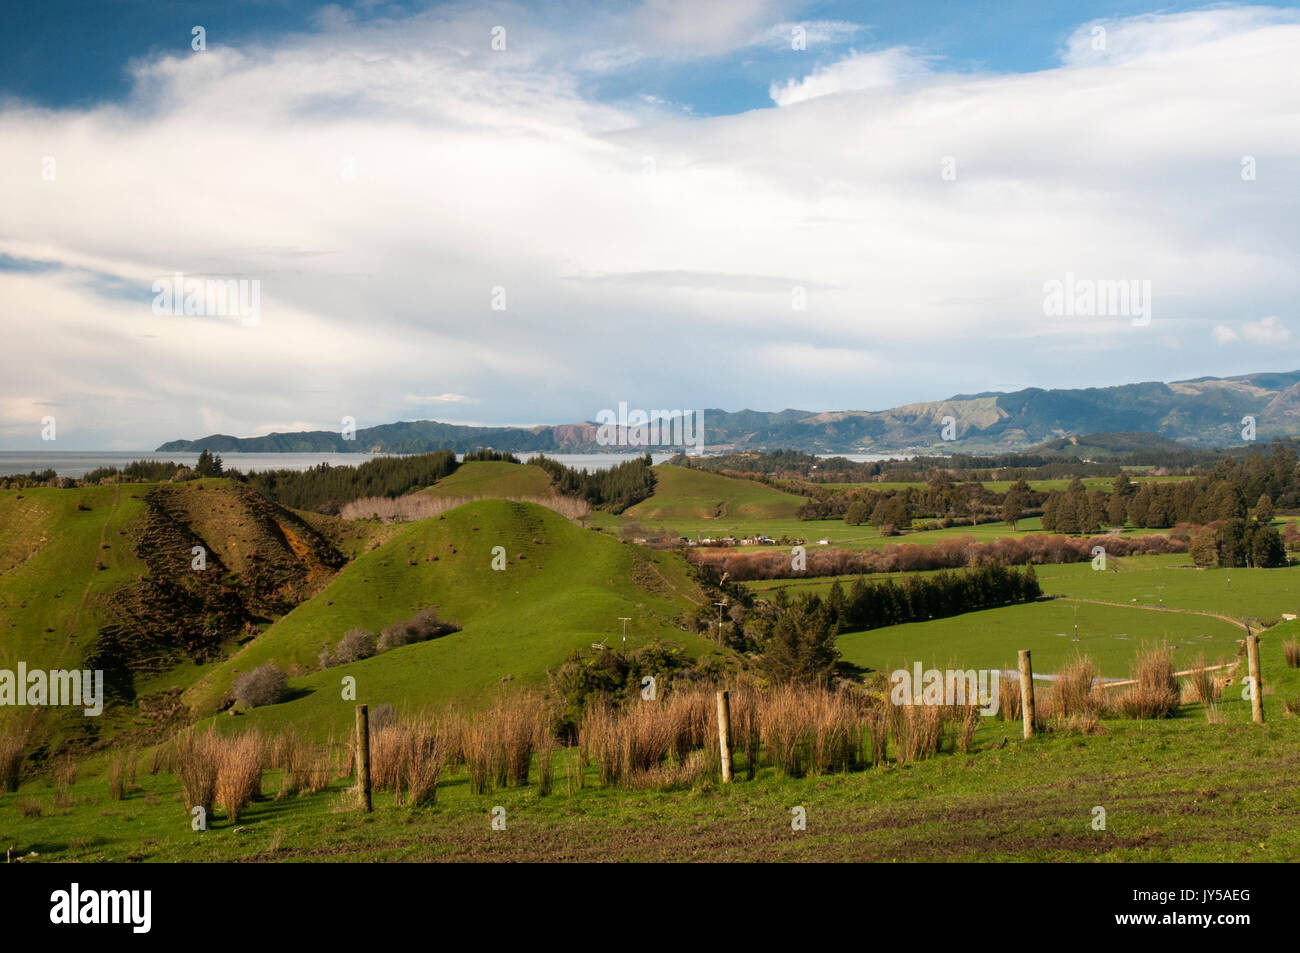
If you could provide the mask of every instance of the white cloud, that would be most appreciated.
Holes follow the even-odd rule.
[[[1245,339],[1257,344],[1278,345],[1288,342],[1291,336],[1289,329],[1275,316],[1269,316],[1254,322],[1247,322],[1242,325],[1241,334]]]
[[[792,50],[796,29],[802,29],[805,49],[800,51],[814,53],[819,46],[848,42],[866,29],[863,25],[844,21],[812,20],[785,22],[774,25],[752,39],[750,45],[761,45],[780,50]]]
[[[1252,343],[1273,346],[1278,346],[1290,342],[1291,332],[1277,316],[1269,316],[1252,322],[1242,322],[1238,325],[1239,331],[1225,324],[1218,324],[1213,330],[1213,335],[1217,343],[1222,344],[1233,343],[1243,339]]]
[[[634,28],[644,41],[656,45],[662,52],[699,53],[721,53],[750,43],[755,33],[777,16],[784,4],[778,0],[712,0],[704,4],[696,0],[643,0],[633,16]]]
[[[433,396],[425,396],[410,394],[406,395],[406,401],[414,403],[470,403],[477,402],[472,398],[464,395],[452,393],[444,393],[444,394]]]
[[[601,20],[589,47],[575,28],[550,34],[521,8],[504,8],[511,49],[491,53],[482,17],[457,7],[361,27],[330,19],[328,30],[273,46],[186,52],[137,65],[138,93],[129,103],[63,111],[0,106],[0,256],[64,266],[1,269],[0,446],[33,447],[43,407],[54,407],[67,446],[149,446],[174,437],[253,432],[268,421],[387,423],[419,410],[447,419],[471,406],[478,421],[586,419],[623,399],[633,406],[868,408],[986,389],[993,378],[1067,387],[1223,372],[1220,327],[1251,343],[1285,344],[1297,294],[1300,132],[1287,77],[1300,57],[1300,13],[1222,10],[1108,23],[1109,57],[1018,75],[954,75],[920,51],[866,52],[773,86],[780,107],[710,118],[671,113],[656,102],[614,107],[585,91],[578,49],[664,49],[701,29],[681,7],[645,6],[666,16],[643,42]],[[1104,318],[1051,322],[1042,315],[1042,281],[1063,275],[1150,280],[1157,300],[1150,328]],[[150,283],[175,271],[261,280],[261,324],[152,316]],[[754,3],[690,50],[749,41],[786,17]],[[1240,155],[1257,157],[1258,180],[1240,180]],[[41,156],[58,157],[58,180],[41,181]],[[791,284],[807,287],[807,310],[792,307]],[[940,178],[942,157],[955,157],[956,180]],[[506,289],[507,310],[490,308],[496,286]],[[1239,326],[1224,316],[1274,316]],[[427,412],[410,395],[431,395]]]
[[[790,79],[783,84],[773,83],[769,90],[770,98],[781,107],[840,92],[895,87],[904,81],[923,76],[930,72],[927,58],[905,47],[896,47],[878,52],[855,53],[846,58],[816,70],[800,80]]]

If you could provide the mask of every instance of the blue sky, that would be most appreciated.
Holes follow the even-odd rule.
[[[1297,368],[1300,128],[1293,119],[1300,16],[1295,4],[998,3],[807,3],[761,0],[329,5],[235,2],[9,4],[0,38],[0,269],[0,449],[39,449],[42,418],[57,417],[60,449],[143,449],[177,437],[339,427],[422,418],[497,425],[591,421],[605,407],[860,410],[1024,386],[1088,386]],[[212,290],[232,281],[258,311],[179,315],[155,307],[157,288],[178,276]],[[1051,310],[1047,289],[1074,280],[1141,291],[1143,314]],[[191,46],[193,26],[205,28],[205,48]]]
[[[171,52],[200,23],[216,42],[237,46],[250,41],[273,43],[290,35],[316,30],[323,4],[312,0],[167,0],[155,3],[124,0],[49,0],[5,5],[5,31],[0,34],[0,92],[50,107],[83,106],[127,98],[132,84],[125,67],[129,60]],[[1056,49],[1079,23],[1095,19],[1120,18],[1152,11],[1151,5],[1129,0],[1084,3],[1055,0],[1010,0],[996,4],[957,0],[868,1],[795,4],[799,20],[851,23],[861,27],[856,33],[812,51],[814,61],[830,61],[847,50],[913,46],[943,58],[957,69],[1027,72],[1054,66]],[[772,105],[766,90],[774,72],[781,71],[784,50],[748,49],[688,64],[654,61],[592,84],[595,97],[619,99],[647,93],[683,105],[702,115],[730,114]],[[360,23],[395,18],[451,4],[366,2],[334,4]],[[552,4],[542,8],[543,19],[560,28],[583,15],[578,5]],[[1155,8],[1167,13],[1204,7],[1194,3],[1167,3]],[[618,3],[603,3],[601,10],[617,10]]]

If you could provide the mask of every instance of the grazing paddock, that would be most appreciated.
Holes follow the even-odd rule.
[[[89,761],[64,785],[59,807],[54,779],[37,779],[0,798],[0,839],[15,855],[44,861],[431,860],[756,860],[1284,861],[1300,855],[1300,788],[1287,782],[1300,767],[1300,718],[1282,715],[1287,699],[1300,693],[1300,671],[1286,668],[1281,645],[1297,633],[1290,622],[1263,640],[1266,725],[1250,725],[1250,704],[1225,691],[1211,720],[1199,703],[1182,703],[1170,719],[1088,718],[1091,706],[1080,667],[1057,703],[1050,687],[1038,691],[1046,728],[1030,741],[1019,740],[1019,724],[992,717],[978,719],[972,733],[937,709],[878,708],[876,702],[771,690],[761,702],[739,689],[733,694],[734,782],[721,786],[712,767],[711,692],[665,695],[663,709],[592,712],[584,722],[585,745],[538,751],[537,709],[524,701],[495,715],[401,719],[371,731],[384,738],[371,764],[380,794],[364,821],[352,794],[347,745],[336,741],[303,753],[300,741],[263,738],[212,756],[196,790],[216,805],[207,831],[193,831],[173,762],[157,757],[120,801],[110,798],[107,765]],[[475,788],[468,726],[492,724],[497,719],[485,788]],[[240,805],[233,819],[221,801],[217,779],[223,763],[231,764],[230,803]],[[1089,826],[1094,804],[1108,808],[1106,831]],[[793,828],[794,808],[802,809],[806,829]],[[531,745],[531,762],[523,775],[522,752]],[[746,770],[750,751],[756,751],[754,777]],[[247,766],[260,754],[256,778]]]
[[[1171,644],[1178,667],[1187,668],[1200,653],[1210,660],[1235,658],[1244,631],[1232,623],[1211,617],[1069,601],[1060,599],[988,610],[841,635],[837,643],[845,661],[868,669],[890,671],[921,661],[927,667],[945,668],[951,662],[962,668],[1014,668],[1018,649],[1031,649],[1036,671],[1047,673],[1056,671],[1081,652],[1090,655],[1103,677],[1126,678],[1130,661],[1143,644]],[[1076,605],[1079,630],[1078,641],[1073,640]]]

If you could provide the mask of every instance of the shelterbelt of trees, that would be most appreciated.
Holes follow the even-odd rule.
[[[900,624],[1033,601],[1043,595],[1032,566],[1021,569],[989,566],[954,572],[942,572],[932,576],[870,582],[860,576],[847,590],[836,580],[824,599],[813,593],[801,593],[791,600],[786,589],[778,589],[773,600],[757,600],[744,590],[733,587],[729,594],[738,600],[722,635],[727,644],[741,653],[757,655],[761,669],[778,684],[794,680],[829,680],[840,657],[835,641],[839,633]]]
[[[1163,473],[1180,475],[1208,472],[1224,461],[1241,461],[1260,456],[1268,457],[1280,448],[1294,456],[1300,451],[1300,438],[1275,438],[1267,444],[1248,443],[1238,447],[1203,449],[1175,445],[1157,435],[1142,433],[1096,434],[1094,442],[1112,450],[1104,459],[1089,458],[1086,447],[1040,450],[981,456],[959,453],[946,456],[923,456],[867,462],[852,461],[842,457],[820,457],[800,451],[740,452],[701,458],[682,454],[668,461],[672,464],[774,482],[795,481],[808,484],[886,482],[927,482],[935,471],[944,471],[955,482],[1065,479],[1072,477],[1112,477],[1132,468],[1152,468]]]
[[[959,481],[948,468],[927,471],[924,484],[901,488],[874,489],[870,486],[832,487],[806,485],[801,489],[811,499],[798,510],[802,519],[841,518],[852,524],[864,523],[905,528],[915,519],[968,518],[998,514],[1011,524],[1025,515],[1043,515],[1045,529],[1076,533],[1094,532],[1104,525],[1121,526],[1126,522],[1144,528],[1167,528],[1183,523],[1196,524],[1245,517],[1250,509],[1262,509],[1270,518],[1275,509],[1300,509],[1300,472],[1295,451],[1278,442],[1269,453],[1259,452],[1232,459],[1220,459],[1213,467],[1187,472],[1184,479],[1166,482],[1135,481],[1127,471],[1115,475],[1110,489],[1086,489],[1077,469],[1067,489],[1047,492],[1034,491],[1023,476],[1001,493],[989,489],[976,480]]]
[[[124,467],[106,467],[91,471],[80,479],[61,478],[52,470],[0,477],[0,489],[19,489],[36,486],[73,487],[111,483],[177,482],[208,477],[226,477],[245,483],[269,499],[292,508],[335,515],[346,502],[368,497],[396,497],[433,484],[455,472],[461,464],[451,450],[408,456],[377,457],[355,466],[322,464],[302,471],[284,469],[246,473],[225,467],[220,456],[203,450],[193,467],[169,461],[136,461]],[[541,455],[527,462],[546,471],[558,492],[586,500],[590,505],[617,513],[652,495],[656,483],[651,458],[648,454],[601,471],[575,470]],[[522,463],[516,456],[483,449],[466,455],[462,462],[491,461]]]
[[[768,579],[906,572],[973,567],[1059,564],[1091,560],[1094,546],[1103,546],[1109,556],[1120,556],[1188,552],[1190,535],[1180,533],[1168,535],[1071,537],[1062,535],[1037,535],[980,542],[969,538],[944,540],[928,545],[899,543],[877,549],[853,550],[828,547],[807,551],[805,568],[796,569],[788,552],[701,548],[688,550],[687,559],[701,571],[706,579],[720,580],[724,577],[737,582]]]

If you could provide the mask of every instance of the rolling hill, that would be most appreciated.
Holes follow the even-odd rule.
[[[328,517],[296,514],[231,481],[218,479],[179,484],[129,484],[71,489],[40,488],[0,492],[0,666],[12,670],[20,660],[35,668],[102,668],[110,704],[101,718],[69,717],[66,710],[16,709],[2,713],[54,737],[70,731],[89,743],[100,732],[122,727],[143,697],[194,677],[197,667],[319,589],[347,559],[336,544],[357,531]],[[203,549],[204,569],[195,569],[195,546]]]
[[[549,474],[539,467],[496,461],[470,461],[459,466],[456,471],[431,486],[416,492],[448,498],[487,498],[540,497],[554,494]]]
[[[146,736],[221,709],[234,675],[271,660],[294,676],[294,701],[249,715],[250,720],[294,720],[329,726],[341,716],[335,687],[343,674],[356,674],[362,697],[412,706],[487,698],[502,681],[539,686],[570,652],[621,635],[620,615],[629,617],[628,648],[667,638],[696,656],[712,645],[683,628],[702,596],[683,561],[580,528],[543,506],[483,498],[434,518],[406,524],[356,523],[285,509],[231,480],[209,479],[180,484],[130,484],[73,489],[45,488],[0,492],[0,668],[104,668],[109,696],[104,716],[88,719],[66,709],[10,709],[0,714],[23,722],[41,746],[92,745],[127,730]],[[460,629],[429,643],[403,647],[344,668],[314,672],[321,647],[356,625],[377,632],[430,606]],[[449,496],[546,495],[550,480],[540,468],[477,461],[426,492]],[[206,569],[192,569],[194,546],[203,546]],[[504,547],[506,569],[491,568],[496,546]]]
[[[296,697],[284,703],[252,711],[244,720],[261,724],[306,724],[316,731],[345,728],[353,707],[341,700],[340,685],[344,675],[356,676],[358,701],[417,707],[455,701],[471,705],[487,701],[503,681],[540,687],[571,651],[596,643],[619,644],[622,616],[628,616],[628,649],[659,639],[672,640],[696,656],[713,645],[680,627],[703,598],[682,561],[672,555],[621,543],[607,535],[582,529],[541,506],[497,500],[481,500],[455,508],[434,519],[405,524],[394,537],[346,566],[322,591],[293,610],[231,657],[215,665],[186,692],[185,699],[198,716],[213,713],[222,706],[234,675],[271,661],[285,671],[306,673],[290,683]],[[357,625],[375,633],[430,606],[460,630],[433,640],[399,648],[353,664],[311,672],[321,648]],[[493,547],[505,548],[506,569],[492,569]]]
[[[805,498],[758,483],[699,470],[669,465],[661,465],[654,468],[657,482],[654,493],[647,499],[624,511],[624,517],[640,521],[653,522],[677,520],[738,518],[761,519],[793,519],[799,506],[805,502]]]

